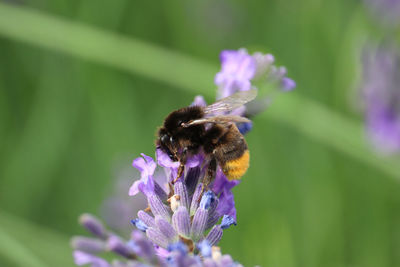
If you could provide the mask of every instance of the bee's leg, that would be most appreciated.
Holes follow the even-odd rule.
[[[217,166],[217,162],[215,158],[212,158],[208,166],[207,173],[204,178],[203,181],[201,193],[199,197],[198,201],[200,201],[204,191],[208,190],[209,188],[210,183],[214,180],[216,172]]]
[[[185,166],[187,160],[188,154],[188,149],[189,148],[185,147],[182,152],[182,153],[179,158],[180,160],[179,159],[180,164],[178,169],[177,176],[172,183],[172,184],[176,183],[177,180],[182,177],[182,176],[184,172]]]
[[[215,158],[214,159],[213,157],[208,166],[207,173],[203,181],[203,184],[206,186],[207,190],[209,185],[214,179],[217,167],[217,162]]]
[[[184,170],[184,165],[181,161],[180,164],[180,166],[179,166],[176,180],[180,178],[183,174]]]

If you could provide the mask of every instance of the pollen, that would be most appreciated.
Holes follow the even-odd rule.
[[[226,162],[226,163],[223,169],[224,174],[227,176],[228,180],[236,180],[241,178],[246,172],[249,166],[249,152],[247,149],[243,154],[243,155],[236,159]]]

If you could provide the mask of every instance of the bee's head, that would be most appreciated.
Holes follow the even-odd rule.
[[[167,131],[165,127],[161,127],[158,132],[158,137],[156,141],[156,147],[160,149],[166,153],[167,153],[171,160],[175,161],[177,160],[175,156],[172,152],[174,149],[175,141],[173,137]]]
[[[158,133],[158,137],[156,142],[157,148],[161,148],[164,152],[168,154],[171,159],[177,161],[175,153],[182,148],[180,142],[183,140],[192,140],[194,135],[195,136],[199,134],[202,126],[184,127],[181,125],[190,121],[201,118],[203,114],[202,108],[197,106],[191,106],[174,111],[168,115],[164,122],[163,126],[159,129]]]

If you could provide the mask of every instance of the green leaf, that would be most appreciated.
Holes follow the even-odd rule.
[[[0,253],[1,257],[18,266],[24,267],[29,266],[35,267],[58,266],[74,266],[72,260],[72,250],[69,245],[69,238],[49,229],[38,226],[19,218],[13,216],[2,211],[0,211]]]
[[[45,264],[39,259],[27,248],[20,242],[6,232],[0,228],[0,255],[5,258],[17,265],[20,266],[44,267],[49,265]]]
[[[161,47],[132,38],[127,37],[49,15],[30,9],[0,4],[0,36],[23,42],[96,62],[130,72],[139,74],[151,79],[157,80],[196,94],[200,92],[208,96],[213,95],[213,77],[218,69],[215,65],[209,64]],[[363,129],[359,122],[349,119],[313,101],[295,93],[291,93],[280,99],[263,117],[271,118],[286,124],[295,129],[300,133],[327,146],[367,164],[372,166],[393,177],[400,179],[400,168],[395,168],[399,163],[398,158],[383,158],[376,155],[368,146],[363,137]]]

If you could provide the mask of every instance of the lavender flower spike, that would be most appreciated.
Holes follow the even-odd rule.
[[[250,81],[254,76],[256,72],[256,60],[248,54],[245,49],[241,49],[237,51],[231,50],[226,50],[220,53],[221,65],[221,70],[215,77],[215,84],[218,85],[221,91],[220,96],[222,98],[230,95],[237,91],[246,91],[251,89],[251,83]]]
[[[234,199],[231,189],[241,182],[237,180],[229,181],[219,166],[211,183],[205,183],[209,159],[201,148],[196,155],[189,155],[185,163],[183,175],[176,180],[180,162],[175,162],[165,153],[160,149],[156,149],[156,161],[144,154],[134,160],[132,165],[140,172],[140,179],[134,182],[129,190],[129,195],[134,196],[140,192],[144,194],[148,204],[147,208],[138,212],[136,218],[132,218],[131,223],[139,230],[134,230],[129,238],[123,238],[107,230],[100,221],[89,215],[82,216],[81,224],[96,237],[92,238],[76,237],[73,242],[75,262],[79,265],[90,264],[94,267],[163,266],[213,266],[217,267],[228,266],[242,266],[232,260],[231,255],[222,255],[220,249],[216,246],[223,236],[223,232],[232,225],[236,225],[236,212]],[[251,56],[244,48],[237,51],[229,50],[221,52],[222,69],[215,77],[215,82],[218,86],[218,93],[219,97],[229,96],[237,91],[251,90],[259,82],[273,82],[280,86],[282,90],[291,90],[296,86],[295,82],[286,76],[286,68],[274,66],[274,57],[269,54],[256,53]],[[95,255],[104,252],[111,252],[120,257],[111,264]],[[250,107],[244,106],[232,111],[229,115],[253,115],[257,112],[248,113]],[[238,126],[244,133],[252,129],[252,123]],[[203,98],[197,97],[192,105],[206,106]],[[155,173],[165,184],[155,182]]]
[[[121,255],[122,257],[135,259],[137,257],[136,256],[132,248],[123,242],[119,237],[115,236],[111,236],[108,240],[107,242],[108,248],[109,250],[114,252],[117,254]]]
[[[375,49],[369,48],[365,50],[363,60],[363,75],[364,79],[361,87],[361,91],[365,107],[365,114],[367,134],[371,142],[378,152],[387,155],[400,153],[400,60],[400,54],[394,48],[382,46]]]
[[[109,235],[107,231],[105,229],[102,223],[95,217],[89,214],[82,214],[79,219],[80,224],[84,226],[86,229],[94,235],[102,239],[105,239]]]
[[[222,51],[220,55],[221,63],[221,71],[216,74],[214,82],[218,87],[218,97],[221,98],[231,95],[238,91],[246,91],[257,86],[260,82],[275,83],[277,82],[280,88],[284,91],[290,91],[296,87],[296,83],[291,79],[286,76],[286,68],[273,65],[275,59],[273,55],[269,54],[264,54],[257,52],[252,55],[249,54],[246,49],[242,49],[236,50],[228,50]]]
[[[215,193],[211,190],[203,193],[203,185],[201,182],[206,173],[198,171],[193,172],[190,170],[197,170],[199,165],[203,164],[201,160],[193,160],[188,166],[189,170],[185,172],[183,177],[177,181],[174,187],[174,195],[170,196],[169,207],[163,203],[159,203],[153,207],[152,200],[156,195],[154,193],[147,195],[151,210],[152,215],[142,211],[138,213],[140,220],[133,220],[134,224],[141,230],[145,230],[146,234],[151,241],[160,248],[167,249],[180,240],[186,246],[188,252],[195,252],[196,244],[205,238],[207,229],[213,228],[208,236],[208,242],[215,246],[221,238],[223,229],[234,222],[234,219],[226,220],[231,217],[224,216],[223,223],[216,228],[215,224],[223,215],[220,211],[227,210],[226,207],[232,208],[224,201],[220,202]],[[231,189],[236,183],[219,182],[217,190],[225,190],[227,185]],[[188,187],[193,188],[193,181],[199,181],[195,189],[188,190]],[[161,204],[164,208],[163,217],[158,209]],[[143,227],[141,222],[148,222],[146,226],[152,225],[146,229]],[[170,168],[168,161],[164,166],[164,168]],[[220,181],[223,173],[219,172]],[[190,204],[190,215],[189,212],[189,202]],[[193,217],[191,221],[191,214]],[[196,175],[201,177],[195,177]]]
[[[71,245],[74,249],[93,254],[99,253],[105,250],[106,245],[104,241],[97,239],[78,236],[71,238]]]
[[[140,170],[142,176],[136,188],[146,196],[150,208],[149,212],[139,210],[137,219],[133,219],[132,224],[141,231],[134,231],[130,240],[126,241],[122,238],[108,231],[99,220],[90,215],[82,216],[82,223],[96,238],[91,239],[79,237],[74,239],[74,256],[77,264],[89,264],[100,267],[117,266],[136,266],[139,262],[151,266],[216,266],[224,266],[220,252],[216,254],[212,251],[220,251],[215,249],[222,236],[224,230],[236,220],[220,212],[232,209],[233,199],[224,198],[224,193],[228,192],[237,183],[231,183],[224,178],[222,172],[218,172],[218,182],[213,189],[220,192],[220,198],[212,191],[203,192],[203,182],[205,172],[200,170],[205,158],[199,157],[191,159],[186,166],[187,170],[171,189],[169,202],[163,201],[154,189],[156,185],[152,180],[152,176],[155,170],[154,161],[145,155],[135,161],[134,166]],[[123,259],[109,263],[94,254],[111,251]],[[217,221],[222,218],[221,224],[216,225]],[[189,211],[194,215],[192,221]],[[208,234],[205,232],[212,227]],[[237,266],[233,261],[232,266]],[[226,259],[232,259],[229,255]],[[170,166],[163,168],[174,168]]]
[[[111,267],[111,266],[108,262],[103,259],[98,257],[91,254],[80,251],[74,251],[73,255],[74,259],[76,265],[80,266],[88,264],[91,264],[92,267]]]
[[[399,26],[400,22],[400,1],[396,0],[364,0],[364,1],[366,5],[370,10],[373,15],[374,15],[376,20],[382,23],[382,25],[388,27],[388,28],[393,27]]]

